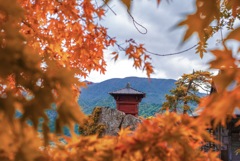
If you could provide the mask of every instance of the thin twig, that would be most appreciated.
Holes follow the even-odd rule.
[[[172,53],[162,54],[157,53],[146,50],[147,53],[157,56],[169,56],[178,55],[186,52],[196,47],[198,44],[197,44],[193,45],[193,46],[182,51]]]
[[[135,20],[135,18],[132,16],[132,14],[129,12],[129,10],[127,10],[127,11],[133,22],[134,27],[137,29],[138,32],[142,34],[147,34],[148,31],[146,27],[144,27],[142,24],[139,23]],[[140,26],[142,28],[146,31],[142,32],[139,28],[138,26]],[[139,25],[137,26],[137,25]]]

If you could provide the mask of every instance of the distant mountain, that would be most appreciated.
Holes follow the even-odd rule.
[[[129,77],[121,79],[117,78],[111,79],[98,83],[90,83],[87,88],[82,88],[80,97],[78,101],[83,110],[86,114],[90,114],[95,106],[106,106],[110,107],[115,108],[115,101],[112,96],[108,95],[110,94],[108,93],[125,87],[127,83],[130,83],[132,88],[136,89],[142,92],[146,93],[146,96],[142,101],[139,108],[139,114],[144,116],[148,116],[152,115],[157,111],[158,111],[161,106],[161,105],[165,100],[165,95],[169,93],[169,89],[170,90],[175,87],[175,80],[171,79],[158,79],[152,78],[152,79],[133,77]]]

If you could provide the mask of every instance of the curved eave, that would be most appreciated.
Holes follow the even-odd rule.
[[[108,93],[112,96],[123,95],[129,95],[142,96],[142,98],[146,97],[146,94],[144,93],[115,93],[112,92]]]

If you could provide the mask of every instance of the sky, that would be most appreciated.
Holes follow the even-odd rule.
[[[115,37],[120,44],[126,42],[124,40],[133,39],[138,43],[143,43],[147,50],[155,53],[164,54],[172,53],[182,51],[191,47],[198,42],[195,35],[183,44],[182,40],[187,27],[176,27],[178,23],[184,20],[186,14],[192,13],[195,11],[194,0],[180,0],[182,1],[175,0],[167,2],[167,0],[162,0],[158,7],[155,0],[152,1],[148,0],[141,0],[133,1],[131,13],[136,21],[147,29],[147,34],[141,34],[134,26],[130,15],[128,15],[126,7],[121,4],[118,0],[114,0],[108,5],[113,9],[114,13],[106,6],[107,13],[105,18],[97,23],[99,23],[108,28],[108,33],[111,37]],[[194,70],[208,70],[208,62],[214,58],[210,53],[206,53],[202,59],[195,52],[195,48],[182,54],[165,57],[159,57],[151,55],[152,59],[152,64],[154,67],[154,74],[151,75],[151,78],[177,79],[184,73],[190,73]],[[112,55],[108,54],[114,50],[109,49],[105,51],[105,58],[107,62],[107,66],[105,75],[101,74],[98,72],[92,72],[86,79],[93,82],[99,82],[113,78],[123,78],[131,76],[146,77],[146,73],[141,70],[137,70],[132,66],[133,62],[132,60],[128,60],[124,53],[120,53],[120,57],[116,62],[112,59]],[[219,47],[218,40],[222,39],[219,32],[215,36],[208,41],[208,50]],[[143,28],[139,27],[140,31],[145,32]]]

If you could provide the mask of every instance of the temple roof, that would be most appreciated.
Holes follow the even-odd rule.
[[[111,95],[119,95],[123,94],[130,95],[143,95],[141,96],[145,97],[145,93],[137,90],[131,87],[130,84],[131,83],[127,83],[126,87],[115,91],[108,93]]]

